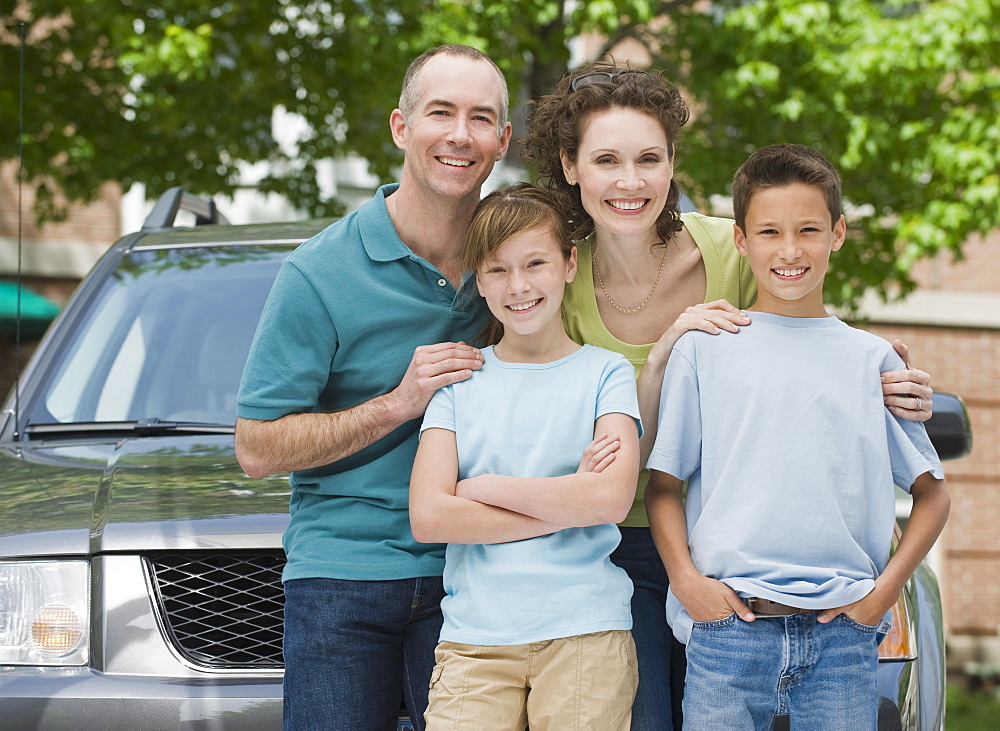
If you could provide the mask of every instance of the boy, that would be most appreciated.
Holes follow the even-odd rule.
[[[896,419],[883,406],[879,373],[903,367],[888,343],[827,315],[821,292],[830,254],[843,244],[847,228],[840,210],[840,180],[830,162],[802,145],[780,144],[757,150],[736,173],[733,184],[736,247],[748,259],[759,287],[751,323],[736,336],[717,337],[695,330],[679,339],[668,362],[661,399],[659,432],[648,465],[651,475],[645,498],[655,541],[671,581],[666,614],[678,639],[687,644],[688,667],[683,708],[686,729],[768,729],[777,714],[789,714],[792,728],[876,729],[878,697],[875,675],[878,643],[888,627],[883,618],[943,528],[950,504],[940,464],[921,424]],[[914,509],[895,555],[888,559],[895,515],[893,482],[912,493]],[[685,515],[682,499],[683,480],[688,480]]]

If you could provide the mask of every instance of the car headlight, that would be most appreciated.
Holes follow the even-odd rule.
[[[908,599],[902,596],[891,608],[892,618],[892,626],[888,633],[879,646],[879,661],[884,662],[898,662],[915,660],[917,656],[917,651],[914,634],[910,622],[910,608]]]
[[[0,561],[0,665],[83,665],[87,663],[89,650],[89,566],[87,561],[74,560],[70,561]]]

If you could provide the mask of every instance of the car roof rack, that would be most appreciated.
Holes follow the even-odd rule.
[[[169,189],[161,195],[144,221],[141,230],[145,232],[165,230],[173,227],[177,214],[181,209],[195,214],[195,225],[218,224],[229,224],[228,220],[218,209],[213,199],[201,197],[185,191],[180,185]]]

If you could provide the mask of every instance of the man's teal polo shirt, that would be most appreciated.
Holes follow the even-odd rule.
[[[391,391],[400,383],[417,346],[448,341],[470,341],[482,326],[486,312],[469,276],[458,293],[442,273],[411,251],[398,237],[384,202],[399,186],[381,187],[373,199],[297,248],[283,264],[265,306],[249,356],[239,395],[238,416],[250,419],[273,420],[291,413],[344,410]],[[418,441],[419,419],[415,419],[352,456],[326,466],[292,473],[291,521],[283,539],[288,559],[283,580],[319,577],[359,580],[388,580],[442,574],[445,548],[437,544],[419,544],[413,540],[408,517],[408,484]]]

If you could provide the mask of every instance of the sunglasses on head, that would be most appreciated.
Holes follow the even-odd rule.
[[[572,80],[570,86],[570,91],[574,92],[586,86],[597,83],[606,83],[611,82],[622,76],[631,75],[638,75],[649,76],[649,73],[643,70],[633,69],[625,69],[613,71],[595,71],[584,74]]]

